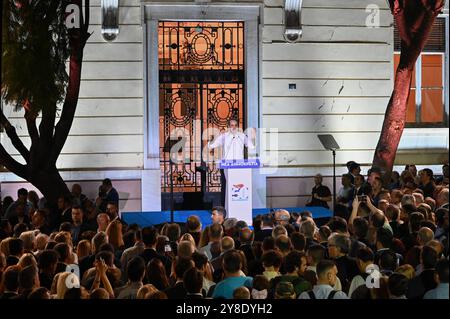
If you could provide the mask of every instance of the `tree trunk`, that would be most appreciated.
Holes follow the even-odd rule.
[[[375,152],[373,160],[373,165],[381,169],[384,185],[389,183],[398,147],[405,125],[406,119],[407,103],[410,91],[413,70],[416,62],[425,45],[430,33],[436,17],[440,12],[445,2],[444,0],[388,0],[396,22],[401,40],[401,49],[400,62],[396,72],[394,84],[394,89],[387,107],[381,133]]]
[[[55,166],[54,168],[48,171],[41,171],[34,175],[29,179],[29,182],[39,189],[51,207],[55,207],[57,203],[58,198],[62,196],[70,196],[70,191]]]
[[[373,165],[381,169],[383,178],[385,184],[389,183],[397,149],[403,132],[406,120],[407,102],[409,95],[412,76],[412,71],[407,69],[397,69],[396,76],[393,92],[387,107],[383,124],[382,130],[376,149],[373,161]]]

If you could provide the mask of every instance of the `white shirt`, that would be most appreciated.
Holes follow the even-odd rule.
[[[254,146],[251,140],[244,133],[240,132],[233,133],[228,131],[219,135],[213,143],[208,143],[208,147],[212,149],[222,146],[221,160],[237,160],[244,159],[244,146],[254,150]]]
[[[320,284],[319,285],[315,285],[312,290],[313,291],[316,298],[317,299],[327,299],[332,290],[334,290],[332,286]],[[337,291],[333,297],[333,299],[349,299],[345,293],[341,291]],[[299,297],[298,299],[310,299],[308,292],[303,292]]]
[[[207,257],[209,262],[210,261],[212,260],[212,255],[210,250],[211,248],[211,243],[210,241],[207,245],[198,249],[199,252],[205,254]]]
[[[336,277],[336,282],[333,288],[338,291],[342,291],[342,287],[339,277]],[[306,270],[309,270],[314,272],[315,274],[316,272],[316,266],[308,266]]]

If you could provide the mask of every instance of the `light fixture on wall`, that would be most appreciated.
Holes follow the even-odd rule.
[[[301,37],[302,33],[301,14],[302,6],[302,0],[285,0],[284,13],[284,20],[285,26],[284,37],[286,41],[290,42],[294,42],[298,41]]]
[[[101,0],[101,11],[102,15],[101,18],[102,22],[101,31],[103,38],[107,41],[114,41],[119,33],[119,0]]]

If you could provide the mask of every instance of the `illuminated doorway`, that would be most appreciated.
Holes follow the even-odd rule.
[[[158,25],[159,102],[159,141],[161,176],[162,209],[168,209],[170,205],[170,190],[172,183],[175,201],[179,209],[204,209],[220,202],[220,173],[213,158],[215,154],[205,148],[208,139],[202,134],[207,130],[225,130],[230,119],[237,120],[240,128],[245,129],[245,81],[244,22],[224,22],[206,21],[202,22],[160,21]],[[172,144],[169,140],[176,142],[178,137],[183,137],[178,144],[177,163],[170,165],[170,149]]]

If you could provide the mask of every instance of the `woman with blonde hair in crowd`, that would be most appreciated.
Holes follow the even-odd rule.
[[[170,224],[166,223],[165,223],[160,230],[160,234],[164,236],[167,236],[168,230],[168,225]]]
[[[408,264],[404,264],[396,269],[395,272],[403,275],[409,279],[407,280],[410,280],[414,278],[416,274],[415,271],[415,270],[412,266]]]
[[[66,272],[61,272],[57,274],[56,274],[53,282],[51,292],[53,296],[53,299],[64,299],[64,296],[67,291],[71,285],[66,284],[72,280],[68,276],[73,274],[72,273]],[[71,284],[76,284],[72,282],[71,282]]]
[[[57,243],[65,243],[71,247],[73,248],[73,245],[71,233],[67,231],[60,231],[55,235],[54,240]]]
[[[1,283],[3,276],[3,271],[6,270],[7,267],[6,266],[7,264],[6,257],[1,251],[0,254],[0,290],[1,290],[2,282]],[[0,295],[2,292],[2,291],[0,291]]]
[[[201,236],[202,224],[199,217],[195,215],[192,215],[188,217],[186,224],[186,229],[187,233],[191,234],[195,241],[196,247],[198,246]]]
[[[194,247],[196,247],[196,245],[195,240],[191,234],[187,233],[183,234],[180,238],[178,242],[181,243],[183,241],[187,241],[191,242]]]
[[[28,266],[33,266],[36,268],[38,268],[37,262],[33,254],[31,253],[26,253],[21,256],[17,265],[21,267],[22,269]]]
[[[145,299],[168,299],[167,295],[163,292],[161,291],[158,291],[154,292],[150,292],[145,295]]]
[[[201,248],[205,246],[209,243],[209,226],[208,226],[204,228],[201,234],[200,239],[198,246],[198,248]]]
[[[9,242],[12,238],[13,237],[9,237],[4,239],[0,242],[0,252],[4,254],[5,256],[9,256]]]
[[[36,236],[35,241],[35,248],[38,253],[44,250],[49,240],[49,236],[48,235],[43,233],[40,233]]]
[[[146,295],[151,294],[152,294],[159,291],[159,290],[155,288],[156,287],[151,284],[147,284],[143,286],[138,290],[136,299],[145,299]]]

